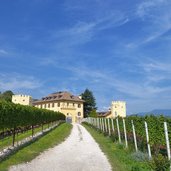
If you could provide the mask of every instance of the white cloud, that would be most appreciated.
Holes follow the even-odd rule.
[[[156,71],[160,72],[171,73],[171,65],[168,61],[168,63],[164,62],[156,61],[158,60],[149,59],[147,63],[143,63],[139,65],[147,72],[151,72]]]
[[[72,71],[75,76],[76,77],[83,80],[86,80],[91,83],[95,85],[96,89],[98,89],[99,86],[101,90],[101,85],[104,89],[104,87],[112,88],[120,92],[133,97],[136,98],[143,98],[143,99],[147,98],[151,98],[155,97],[159,94],[164,92],[171,91],[171,87],[163,87],[155,86],[149,83],[146,77],[146,81],[141,83],[141,84],[133,80],[131,81],[126,81],[121,77],[120,79],[117,75],[101,70],[94,70],[89,68],[83,67],[74,67],[72,68],[67,68]],[[90,73],[91,71],[91,75]],[[98,87],[97,86],[98,83]]]
[[[132,41],[126,44],[125,45],[126,48],[132,48],[130,49],[136,48],[142,45],[144,45],[157,40],[160,38],[162,39],[164,34],[166,34],[171,28],[171,12],[170,8],[171,4],[171,1],[167,0],[147,0],[138,4],[136,10],[135,15],[133,19],[140,19],[143,25],[142,24],[141,31],[143,36],[140,35],[137,40]],[[167,39],[167,37],[164,38]]]
[[[56,41],[55,45],[55,49],[57,47],[61,49],[64,49],[69,48],[74,46],[78,46],[86,43],[92,40],[96,34],[97,35],[100,31],[107,29],[112,28],[123,25],[128,22],[129,22],[129,20],[123,13],[116,11],[112,11],[114,12],[107,13],[106,15],[97,17],[96,18],[89,21],[79,21],[75,23],[72,27],[65,29],[56,31],[55,33],[53,32],[50,38]]]
[[[138,16],[141,17],[143,17],[149,14],[149,13],[152,9],[157,7],[161,5],[168,0],[149,0],[151,1],[148,0],[147,2],[147,0],[143,2],[139,4],[138,4],[137,8],[137,12],[136,10]]]
[[[3,90],[8,90],[17,91],[23,89],[35,89],[41,87],[41,82],[39,81],[35,78],[31,76],[20,75],[15,73],[10,73],[12,74],[0,74],[0,89]]]

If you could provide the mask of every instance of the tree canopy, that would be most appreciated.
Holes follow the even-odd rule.
[[[12,96],[14,93],[10,90],[8,90],[2,93],[0,91],[0,100],[5,100],[3,101],[11,102],[12,100]]]
[[[84,92],[83,94],[82,92],[82,98],[85,102],[84,103],[84,117],[85,117],[89,116],[90,112],[94,111],[92,110],[96,111],[97,107],[96,106],[96,100],[93,94],[93,92],[88,89],[87,88]]]

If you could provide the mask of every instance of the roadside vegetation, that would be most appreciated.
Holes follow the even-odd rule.
[[[53,147],[58,144],[65,140],[69,135],[72,127],[72,125],[67,123],[63,123],[57,127],[52,131],[34,142],[28,145],[16,152],[10,156],[5,160],[1,162],[0,163],[0,170],[3,171],[7,171],[10,166],[15,165],[22,163],[31,161],[33,159],[41,153],[49,148]]]
[[[13,139],[12,135],[8,135],[10,136],[6,136],[5,138],[0,139],[0,150],[2,150],[6,148],[7,147],[12,145],[12,139]],[[22,132],[23,133],[18,132],[16,135],[16,144],[20,141],[28,137],[32,136],[32,129],[28,129]],[[42,131],[42,126],[37,126],[39,127],[34,128],[34,134],[35,134]],[[44,130],[48,128],[48,127],[52,125],[47,124],[44,124],[43,128]]]
[[[150,171],[150,170],[147,163],[144,161],[139,161],[135,159],[142,158],[146,158],[140,153],[134,154],[131,150],[127,149],[124,148],[126,147],[122,144],[116,143],[113,142],[112,138],[109,137],[104,135],[104,134],[99,131],[98,131],[93,127],[86,123],[83,124],[83,125],[90,133],[94,138],[99,145],[102,151],[106,154],[108,159],[111,164],[112,168],[113,171]]]
[[[61,113],[43,109],[36,108],[36,107],[20,105],[21,104],[14,104],[10,102],[2,101],[0,101],[0,141],[3,141],[4,138],[12,135],[12,144],[14,147],[17,133],[21,133],[25,130],[32,129],[32,137],[34,134],[35,128],[38,126],[42,126],[42,128],[43,130],[44,124],[50,124],[57,121],[61,120],[65,120],[65,116]]]

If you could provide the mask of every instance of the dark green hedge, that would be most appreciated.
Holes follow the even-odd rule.
[[[39,125],[59,120],[65,120],[65,115],[64,115],[61,113],[48,110],[44,109],[40,109],[35,107],[21,105],[8,102],[0,101],[0,130],[4,129],[8,129],[27,126]]]

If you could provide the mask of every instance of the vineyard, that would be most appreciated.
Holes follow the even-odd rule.
[[[4,141],[5,138],[8,138],[12,136],[12,142],[13,147],[15,143],[16,134],[23,133],[29,130],[31,130],[31,135],[33,136],[35,132],[33,131],[38,131],[41,126],[42,131],[44,126],[48,126],[59,120],[65,120],[65,116],[61,113],[48,110],[44,109],[40,109],[33,107],[29,106],[25,106],[2,101],[0,101],[0,141]],[[2,147],[0,147],[0,148],[4,148]]]
[[[149,160],[153,159],[157,160],[156,157],[160,157],[162,161],[166,163],[170,160],[170,156],[171,130],[171,118],[165,117],[161,115],[160,116],[148,115],[143,117],[137,116],[130,116],[123,119],[124,118],[109,119],[111,118],[86,118],[85,121],[106,135],[110,136],[114,141],[124,145],[126,149],[130,149],[137,152],[140,151],[144,153],[144,154],[148,154],[148,158]],[[160,162],[157,164],[162,165],[161,161],[156,161],[154,162]],[[167,166],[168,168],[168,163]]]

